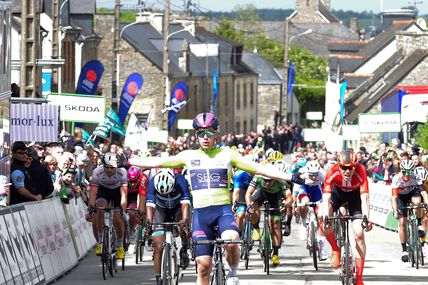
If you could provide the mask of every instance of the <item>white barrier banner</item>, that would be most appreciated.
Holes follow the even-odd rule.
[[[2,216],[7,211],[2,211],[0,214],[0,267],[2,274],[1,276],[2,284],[12,285],[14,284],[13,275],[10,265],[10,258],[13,261],[12,254],[10,247],[8,247],[8,243],[10,246],[9,237],[5,222]],[[15,264],[14,262],[11,264]]]
[[[93,233],[92,227],[92,223],[86,221],[85,216],[87,210],[87,206],[84,203],[82,199],[78,199],[78,213],[81,231],[81,233],[85,242],[86,247],[85,250],[85,254],[96,245],[96,240]]]
[[[398,221],[394,218],[391,203],[391,185],[386,185],[381,182],[375,183],[370,182],[369,185],[370,212],[370,221],[374,223],[387,229],[397,231],[398,227]]]
[[[83,248],[81,236],[79,228],[79,222],[77,216],[75,204],[74,202],[73,202],[65,206],[68,215],[69,223],[72,232],[75,238],[76,248],[77,252],[77,256],[79,259],[85,255],[84,250]]]
[[[26,248],[28,253],[32,258],[35,268],[35,273],[38,279],[34,278],[34,280],[40,281],[37,283],[33,283],[36,285],[45,283],[45,278],[43,273],[43,269],[41,263],[36,247],[35,240],[34,236],[31,230],[26,212],[23,210],[24,211],[19,211],[19,214],[21,218],[22,226],[24,232],[22,237],[23,243]]]
[[[5,211],[0,217],[0,237],[3,251],[2,255],[6,258],[6,266],[8,266],[10,270],[12,281],[8,280],[7,281],[8,284],[24,284],[24,280],[22,279],[20,271],[18,262],[15,257],[14,246],[12,239],[9,235],[8,228],[5,218],[7,215],[11,215],[9,211]],[[1,267],[4,267],[3,263]]]

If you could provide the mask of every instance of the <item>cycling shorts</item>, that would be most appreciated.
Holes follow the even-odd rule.
[[[222,235],[222,233],[228,230],[232,230],[238,233],[239,231],[237,227],[235,218],[230,205],[221,205],[219,206],[212,206],[194,209],[192,229],[192,240],[213,240]],[[195,256],[213,256],[214,246],[212,245],[197,245],[196,247]],[[218,227],[218,232],[217,234],[216,227]]]
[[[173,208],[169,209],[170,208],[163,208],[156,205],[154,217],[153,222],[155,224],[153,230],[153,236],[161,235],[165,235],[165,230],[164,226],[160,225],[156,225],[156,223],[171,222],[178,222],[180,219],[182,213],[181,212],[181,205],[179,204]]]
[[[262,205],[265,200],[267,200],[271,208],[277,208],[279,209],[275,210],[270,211],[271,218],[275,219],[275,217],[280,217],[281,215],[279,208],[280,208],[282,199],[282,192],[272,193],[267,192],[262,190],[257,190],[253,195],[251,199],[253,203],[254,202],[257,203],[259,206]]]
[[[349,215],[353,216],[356,215],[360,215],[362,214],[361,205],[360,188],[356,189],[357,190],[347,192],[343,191],[339,188],[334,185],[333,184],[333,189],[331,195],[331,203],[333,208],[333,212],[337,211],[343,204],[348,203]]]
[[[112,207],[117,208],[121,206],[121,196],[120,187],[115,189],[110,189],[99,185],[96,198],[96,202],[100,200],[105,200],[109,205],[112,201],[114,206]]]
[[[406,194],[399,194],[397,197],[398,215],[402,217],[407,217],[408,215],[408,211],[405,209],[404,208],[410,203],[412,198],[415,197],[421,197],[421,194],[420,189],[413,189],[410,193]]]
[[[128,207],[132,208],[136,208],[135,207],[131,207],[131,205],[137,205],[138,197],[138,193],[128,193],[127,199],[128,205]]]
[[[236,214],[245,213],[247,209],[247,207],[244,203],[244,205],[240,205],[240,203],[237,209]]]
[[[304,197],[306,196],[309,197],[310,202],[317,202],[321,200],[322,200],[322,194],[321,190],[315,190],[317,191],[310,190],[306,190],[302,188],[301,188],[298,193],[298,197],[297,195],[299,201]]]

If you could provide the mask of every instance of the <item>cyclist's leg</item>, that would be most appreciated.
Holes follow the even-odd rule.
[[[246,210],[247,209],[245,203],[243,204],[240,203],[238,208],[236,212],[236,221],[238,229],[242,232],[244,221]]]
[[[279,208],[281,205],[282,191],[274,194],[269,193],[265,193],[265,197],[266,197],[270,205],[274,208],[278,208],[278,210],[274,210],[270,212],[270,228],[272,240],[273,253],[272,258],[275,265],[279,264],[279,249],[281,246],[281,240],[282,236],[281,229],[281,214]]]
[[[236,225],[235,219],[232,211],[230,205],[219,206],[221,213],[218,219],[217,223],[219,232],[221,239],[231,239],[235,240],[239,239],[239,231]],[[229,272],[227,276],[228,278],[232,277],[236,277],[236,271],[239,264],[240,258],[240,252],[238,244],[230,244],[224,246],[226,253],[226,260],[229,265]]]
[[[133,241],[135,234],[135,229],[138,223],[138,213],[135,211],[128,211],[129,219],[128,225],[129,231],[129,237],[130,241]],[[137,209],[137,199],[135,196],[135,200],[131,195],[128,195],[128,208]]]
[[[103,242],[104,219],[104,211],[101,210],[97,210],[96,217],[96,224],[97,228],[96,229],[98,237],[98,242],[101,243]],[[100,187],[97,192],[97,195],[95,203],[95,207],[100,208],[107,207],[109,202],[110,198],[107,194],[107,193],[104,189]]]
[[[408,221],[407,216],[408,214],[406,209],[404,209],[410,201],[411,200],[411,196],[407,194],[399,194],[397,198],[397,205],[398,217],[399,227],[398,229],[400,242],[402,247],[402,254],[401,258],[403,262],[407,262],[408,261],[407,240],[407,223]]]
[[[156,206],[153,220],[154,225],[152,237],[153,254],[154,266],[154,273],[157,283],[160,283],[161,270],[162,246],[165,239],[165,234],[163,226],[155,224],[161,223],[166,222],[167,210],[163,208]]]
[[[201,240],[210,240],[214,239],[213,224],[216,219],[214,211],[210,211],[213,207],[209,207],[205,208],[199,209],[194,209],[192,224],[192,238],[194,241]],[[197,266],[198,276],[197,285],[209,285],[209,278],[212,268],[212,258],[214,246],[210,245],[197,245],[195,251],[195,259]]]
[[[417,217],[418,233],[420,237],[424,237],[425,235],[424,228],[423,230],[422,223],[422,219],[424,215],[424,209],[420,208],[415,211],[416,217]],[[415,191],[412,191],[413,194],[411,200],[412,204],[416,206],[420,206],[422,203],[422,199],[421,195],[419,191],[413,190]]]
[[[117,238],[118,254],[118,258],[120,259],[124,258],[124,251],[122,255],[121,251],[125,249],[123,247],[124,231],[125,227],[121,212],[118,208],[122,207],[121,206],[121,194],[118,188],[117,191],[113,190],[111,191],[112,195],[111,194],[111,199],[113,202],[113,207],[118,209],[114,211],[113,216],[113,222],[116,230]]]
[[[364,267],[366,252],[366,247],[365,240],[364,231],[362,227],[362,219],[356,219],[352,221],[355,243],[355,248],[354,252],[356,268],[356,284],[362,284],[362,278]],[[360,190],[356,190],[351,192],[347,192],[346,194],[349,207],[349,213],[351,216],[356,215],[362,215],[361,205]]]
[[[252,216],[253,235],[252,238],[255,241],[260,240],[260,229],[259,225],[260,215],[259,204],[260,206],[263,202],[265,198],[264,199],[263,191],[258,189],[253,195],[251,199],[252,204],[254,208],[254,213]]]
[[[308,207],[303,205],[298,207],[298,211],[301,218],[300,221],[299,235],[299,239],[303,241],[306,240],[307,235],[306,232],[307,214],[309,210],[309,208]],[[304,204],[310,202],[310,200],[308,194],[303,190],[302,189],[297,197],[298,201],[298,203]]]
[[[325,235],[327,240],[330,245],[332,250],[331,255],[331,262],[330,264],[332,268],[338,268],[340,264],[340,249],[335,238],[334,233],[334,223],[330,223],[330,227],[325,229]],[[336,188],[338,187],[333,186],[333,190],[331,194],[331,203],[328,204],[328,216],[332,216],[334,212],[338,210],[344,201],[343,194],[344,192]]]

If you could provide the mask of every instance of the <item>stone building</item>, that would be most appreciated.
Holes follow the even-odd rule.
[[[191,101],[178,113],[177,119],[191,119],[198,113],[205,111],[210,111],[213,89],[212,85],[213,71],[217,69],[218,79],[217,115],[221,120],[221,129],[225,132],[234,131],[238,133],[247,132],[256,128],[257,122],[257,74],[242,62],[242,44],[223,39],[199,27],[195,27],[192,21],[172,22],[170,26],[170,36],[168,40],[169,74],[171,90],[176,83],[182,81],[186,83],[189,88],[187,96]],[[165,96],[162,88],[163,78],[162,65],[163,55],[162,14],[146,13],[140,15],[135,23],[121,26],[121,32],[119,58],[119,90],[120,92],[127,77],[134,72],[140,73],[143,77],[144,83],[140,94],[136,97],[129,113],[144,114],[150,113],[150,126],[165,128],[165,116],[160,112],[164,108]],[[114,16],[105,14],[97,14],[95,18],[96,32],[103,37],[99,47],[99,59],[105,64],[105,72],[100,83],[105,92],[111,90],[112,39],[111,32]],[[205,56],[209,48],[214,48],[217,52],[212,56]],[[178,134],[177,130],[173,129],[171,134]]]

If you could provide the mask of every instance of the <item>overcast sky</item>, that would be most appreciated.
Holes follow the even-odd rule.
[[[192,2],[200,6],[202,11],[229,11],[234,9],[238,5],[253,4],[259,8],[294,8],[295,4],[295,0],[192,0]],[[332,8],[337,10],[341,9],[346,10],[362,11],[366,10],[368,11],[379,12],[381,7],[381,2],[383,2],[383,9],[398,9],[402,7],[407,6],[416,0],[331,0]],[[424,2],[421,4],[416,4],[421,14],[428,14],[428,0],[417,0],[416,2]],[[114,0],[97,0],[97,7],[112,7],[114,3]],[[187,0],[170,0],[173,11],[178,9],[178,8],[183,6],[183,3]],[[163,5],[164,0],[142,0],[149,5],[155,5],[159,7]],[[138,3],[138,0],[121,0],[121,4],[134,4]]]

